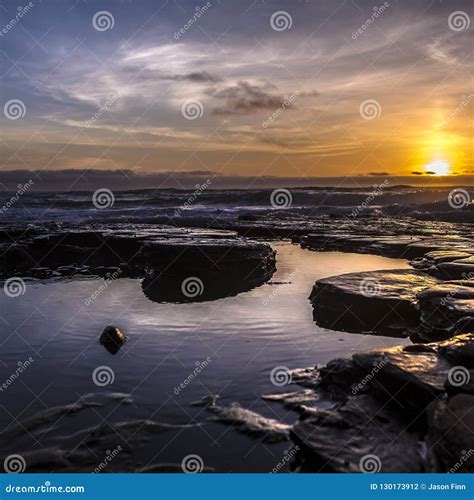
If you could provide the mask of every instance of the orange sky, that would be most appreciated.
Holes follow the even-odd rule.
[[[129,169],[137,173],[202,171],[231,176],[338,177],[388,173],[399,176],[418,174],[436,175],[473,174],[472,27],[452,24],[452,12],[464,12],[460,20],[470,24],[470,2],[462,0],[445,3],[418,0],[382,4],[375,18],[373,5],[366,2],[284,2],[287,28],[275,30],[271,20],[280,3],[247,1],[210,7],[190,26],[196,5],[182,1],[182,9],[171,3],[157,15],[153,2],[144,1],[138,10],[127,4],[110,3],[113,29],[98,32],[91,22],[95,9],[90,5],[62,11],[60,5],[38,5],[3,37],[4,47],[2,90],[4,110],[2,117],[1,169]],[[24,105],[24,116],[16,120],[8,116],[7,104],[16,99]]]

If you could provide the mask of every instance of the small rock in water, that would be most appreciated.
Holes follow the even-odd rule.
[[[100,338],[100,344],[104,346],[111,354],[116,354],[122,346],[129,338],[117,327],[108,325],[104,330]]]

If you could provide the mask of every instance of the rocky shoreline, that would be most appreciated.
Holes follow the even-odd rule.
[[[156,302],[195,302],[231,296],[268,282],[275,270],[275,253],[265,239],[291,238],[293,242],[308,250],[362,253],[409,259],[413,269],[344,274],[317,280],[310,295],[315,323],[329,329],[353,333],[410,338],[415,344],[355,354],[349,358],[338,358],[319,368],[301,368],[290,373],[292,382],[306,387],[303,391],[261,395],[264,399],[296,412],[300,419],[293,425],[264,417],[235,403],[223,407],[214,396],[203,402],[210,415],[209,420],[220,422],[263,442],[293,441],[296,449],[292,469],[303,472],[474,472],[474,395],[472,378],[474,367],[474,243],[471,224],[409,219],[310,217],[292,214],[264,217],[243,214],[233,222],[201,224],[201,228],[141,225],[129,231],[114,225],[79,227],[9,228],[0,231],[3,258],[0,264],[0,277],[5,280],[13,275],[40,281],[88,276],[141,278],[144,295]],[[84,451],[76,450],[65,463],[61,457],[63,450],[56,448],[28,458],[34,470],[43,470],[47,461],[52,461],[55,470],[79,470]],[[111,436],[97,428],[83,430],[91,444],[103,444]],[[150,422],[145,425],[146,432],[170,432],[166,425]],[[154,464],[151,470],[176,469],[175,464]],[[194,278],[193,288],[184,294],[183,285],[188,278]],[[57,410],[68,414],[76,411],[75,405]],[[48,424],[49,414],[41,417],[41,426]],[[331,403],[327,407],[317,406],[322,399]],[[80,411],[96,403],[87,401]],[[122,422],[121,432],[132,424]],[[127,451],[122,456],[130,463]]]

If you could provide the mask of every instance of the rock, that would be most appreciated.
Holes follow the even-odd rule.
[[[264,441],[273,442],[284,441],[289,439],[289,431],[291,426],[277,421],[273,419],[264,417],[250,410],[243,408],[237,403],[233,403],[227,406],[217,406],[216,404],[207,408],[216,415],[213,419],[221,422],[228,423],[241,432],[259,437]]]
[[[416,297],[419,292],[437,283],[436,279],[415,271],[407,270],[389,270],[346,274],[318,280],[314,286],[310,298],[314,308],[313,315],[315,321],[321,326],[332,329],[356,333],[363,333],[380,334],[399,337],[407,336],[407,328],[411,325],[417,325],[419,320],[419,313],[416,306]]]
[[[420,444],[417,436],[407,431],[391,410],[387,409],[384,404],[367,395],[351,398],[344,404],[336,409],[319,411],[294,426],[290,436],[301,449],[301,453],[304,457],[304,469],[313,472],[347,472],[351,473],[368,472],[424,472],[424,467]]]
[[[446,359],[451,365],[456,366],[460,365],[469,369],[474,369],[474,334],[465,334],[463,335],[459,335],[447,341],[437,344],[437,348],[440,355]]]
[[[116,354],[122,346],[129,338],[118,328],[114,326],[107,326],[101,335],[99,343],[104,346],[111,354]]]
[[[435,472],[460,472],[470,473],[474,472],[474,434],[473,430],[474,414],[474,395],[458,394],[447,400],[440,399],[431,406],[429,413],[428,444],[429,444],[431,465]]]
[[[457,333],[458,326],[458,322],[467,317],[474,316],[474,281],[450,281],[439,283],[420,292],[417,296],[418,304],[420,312],[421,327],[416,331],[422,340],[436,340],[436,338],[446,338]]]
[[[175,242],[170,243],[159,241],[147,243],[143,248],[143,260],[147,263],[148,271],[145,279],[142,284],[145,295],[151,300],[157,302],[198,302],[232,296],[261,285],[270,279],[275,270],[275,253],[268,244],[239,239],[231,240],[221,239],[217,241]]]
[[[474,316],[464,316],[464,317],[457,321],[457,322],[454,329],[455,330],[455,334],[459,334],[465,332],[470,332],[474,333]]]
[[[261,396],[264,400],[280,402],[284,404],[286,408],[293,409],[298,409],[302,404],[316,402],[318,398],[313,389],[305,389],[305,390],[285,393],[279,393],[263,395]]]
[[[448,361],[438,355],[435,349],[429,346],[407,346],[372,351],[355,354],[350,358],[344,358],[333,360],[321,369],[321,378],[319,387],[334,397],[344,399],[351,395],[370,393],[391,406],[403,411],[406,415],[411,414],[419,418],[431,402],[445,391],[444,384],[451,365]]]
[[[429,252],[420,257],[419,257],[411,261],[411,265],[417,269],[424,270],[433,270],[440,264],[454,261],[468,257],[470,257],[470,253],[448,250],[440,250],[438,251]]]
[[[124,230],[122,226],[110,224],[94,227],[51,229],[41,233],[27,233],[20,235],[16,248],[10,248],[5,258],[8,265],[4,266],[5,260],[0,265],[0,278],[6,272],[7,278],[14,269],[17,275],[42,279],[90,275],[102,277],[108,280],[128,277],[143,278],[142,287],[147,297],[158,302],[190,302],[208,300],[235,295],[264,283],[270,279],[275,270],[275,253],[269,244],[237,237],[237,232],[218,229],[180,228],[169,226],[151,226],[136,224],[132,230]],[[201,292],[182,293],[183,282],[190,278],[195,278],[206,284]]]
[[[435,270],[445,279],[452,280],[472,280],[474,277],[474,256],[470,256],[465,258],[447,262],[440,263]]]

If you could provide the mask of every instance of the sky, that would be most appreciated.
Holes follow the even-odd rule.
[[[0,8],[1,105],[0,174],[13,170],[54,171],[60,176],[66,169],[131,172],[135,176],[218,176],[251,179],[274,177],[301,181],[319,178],[393,176],[417,180],[449,175],[473,175],[473,41],[472,2],[468,0],[392,0],[385,2],[330,0],[212,0],[208,2],[143,0],[37,0],[22,2],[7,0]]]

